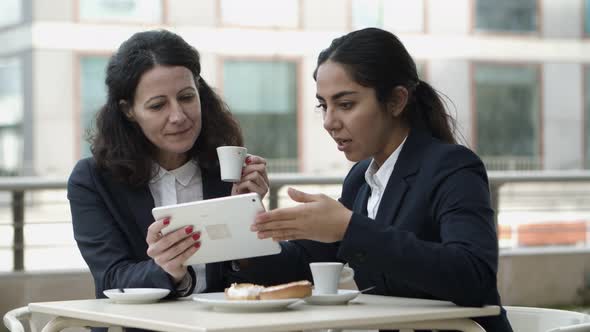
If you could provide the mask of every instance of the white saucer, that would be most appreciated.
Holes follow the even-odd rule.
[[[357,297],[361,293],[357,290],[353,290],[339,289],[337,294],[313,294],[303,300],[308,304],[321,305],[338,305],[347,304],[351,300]]]
[[[152,303],[157,301],[163,298],[169,294],[170,290],[166,289],[154,288],[125,288],[123,293],[118,289],[114,289],[104,290],[103,293],[112,300],[117,303],[132,304]]]
[[[199,303],[209,306],[216,310],[227,311],[268,311],[285,309],[290,305],[302,299],[294,298],[274,300],[226,300],[224,292],[219,292],[217,293],[208,293],[196,294],[193,296],[193,300]]]

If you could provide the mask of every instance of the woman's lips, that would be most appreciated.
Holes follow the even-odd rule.
[[[172,136],[177,136],[182,135],[188,132],[189,132],[190,128],[188,128],[184,130],[171,133],[166,134]]]
[[[339,139],[337,140],[336,141],[338,150],[340,151],[344,151],[349,149],[350,146],[352,141],[347,139]]]

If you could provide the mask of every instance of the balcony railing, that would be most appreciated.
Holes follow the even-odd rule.
[[[507,172],[489,171],[491,197],[498,225],[501,246],[514,247],[532,245],[561,244],[582,245],[585,249],[590,247],[590,178],[590,171],[555,171]],[[34,177],[0,177],[0,249],[11,250],[14,271],[25,270],[25,250],[35,256],[33,260],[40,261],[46,260],[46,249],[51,248],[59,252],[63,246],[70,248],[62,252],[72,252],[71,218],[67,201],[65,197],[66,180],[60,179],[50,179]],[[298,174],[270,174],[271,186],[265,202],[270,209],[287,205],[294,204],[285,194],[286,186],[294,186],[310,192],[321,192],[335,198],[339,196],[343,176],[325,176]],[[58,229],[63,228],[52,237],[57,237],[61,240],[60,244],[44,240],[48,229]],[[25,234],[26,226],[36,229]],[[548,241],[546,236],[552,236],[557,242]],[[26,240],[35,240],[36,244],[27,244]]]

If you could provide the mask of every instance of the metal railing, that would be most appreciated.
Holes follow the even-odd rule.
[[[66,181],[62,179],[53,179],[34,177],[0,177],[0,192],[7,192],[11,194],[9,203],[12,211],[13,243],[13,270],[18,271],[24,270],[24,248],[25,242],[24,238],[25,212],[25,193],[31,191],[56,190],[66,190]],[[514,183],[557,183],[590,182],[590,171],[582,170],[578,171],[546,171],[514,172],[488,171],[492,204],[495,211],[499,211],[500,190],[503,185]],[[297,174],[270,174],[270,180],[271,184],[268,197],[268,205],[270,209],[279,208],[279,190],[288,185],[342,185],[343,176],[328,176]],[[498,213],[495,214],[497,224]]]

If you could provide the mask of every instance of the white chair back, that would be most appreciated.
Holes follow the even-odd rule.
[[[506,306],[507,316],[515,332],[590,332],[590,316],[582,313],[563,310],[528,307]]]

